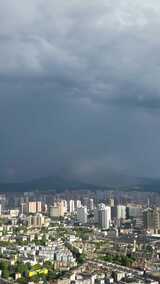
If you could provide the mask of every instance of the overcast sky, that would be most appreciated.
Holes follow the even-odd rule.
[[[107,176],[112,173],[139,176],[160,177],[160,31],[160,0],[29,0],[0,0],[0,180],[20,180],[49,175],[63,175],[89,181],[107,183]]]

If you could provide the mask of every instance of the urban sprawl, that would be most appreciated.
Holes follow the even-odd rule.
[[[7,193],[0,193],[0,283],[37,283],[76,284],[138,283],[160,283],[160,195],[157,193],[150,193],[131,191],[101,191],[81,190],[77,191],[67,190],[61,193],[57,193],[54,191],[43,192]]]

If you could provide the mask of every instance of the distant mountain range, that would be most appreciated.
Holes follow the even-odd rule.
[[[63,191],[67,189],[77,190],[84,189],[94,189],[92,190],[100,188],[99,187],[88,183],[78,182],[80,181],[71,180],[59,177],[53,177],[49,177],[41,178],[26,182],[6,182],[0,183],[0,192],[16,192],[35,191],[33,190],[42,191],[59,191],[57,192]]]
[[[116,183],[113,182],[107,185],[98,185],[82,182],[75,180],[71,180],[66,178],[50,176],[50,177],[41,178],[26,182],[6,182],[0,183],[0,192],[13,192],[38,191],[55,191],[60,192],[66,190],[99,190],[130,190],[154,192],[160,192],[160,179],[146,178],[130,178],[126,177],[121,178],[121,182],[120,180],[119,184],[116,178]]]

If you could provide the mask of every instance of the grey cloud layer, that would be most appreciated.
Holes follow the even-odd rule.
[[[143,100],[145,105],[145,94],[153,97],[153,102],[159,91],[159,44],[160,44],[158,27],[160,23],[159,17],[160,11],[160,5],[158,1],[122,1],[64,1],[50,1],[2,1],[0,16],[1,20],[0,37],[1,42],[0,49],[0,71],[2,75],[10,76],[27,77],[32,79],[33,76],[40,78],[45,84],[60,85],[60,89],[63,84],[68,85],[71,92],[77,92],[82,93],[92,99],[99,99],[104,101],[111,98],[111,101],[115,102],[115,97],[119,97],[123,96],[123,101],[127,100],[136,105],[141,105]],[[130,92],[127,91],[130,86]]]
[[[159,36],[160,14],[160,4],[158,0],[149,1],[129,0],[95,1],[65,0],[56,1],[50,0],[20,0],[1,0],[0,5],[0,127],[2,139],[0,143],[1,151],[1,173],[2,179],[9,176],[22,177],[50,174],[55,171],[83,178],[99,176],[104,180],[107,172],[125,172],[135,175],[159,175],[157,168],[160,161],[157,156],[159,141],[158,129],[160,100],[160,59],[159,54],[160,40]]]

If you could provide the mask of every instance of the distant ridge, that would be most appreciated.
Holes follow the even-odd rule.
[[[42,191],[59,191],[57,192],[63,191],[67,189],[78,190],[84,189],[93,190],[100,188],[99,186],[94,185],[73,180],[66,179],[62,177],[54,177],[51,176],[47,177],[41,178],[26,182],[6,182],[0,183],[0,192],[16,192],[35,191],[35,190]]]
[[[48,176],[50,177],[46,177],[33,180],[24,182],[4,182],[0,183],[0,191],[1,193],[10,192],[16,192],[39,191],[52,191],[61,192],[65,190],[112,190],[139,191],[144,192],[142,191],[151,192],[156,192],[160,193],[160,179],[148,178],[133,178],[129,181],[128,177],[126,177],[126,181],[123,175],[124,184],[120,180],[120,182],[112,183],[105,185],[97,185],[89,183],[56,176]]]

